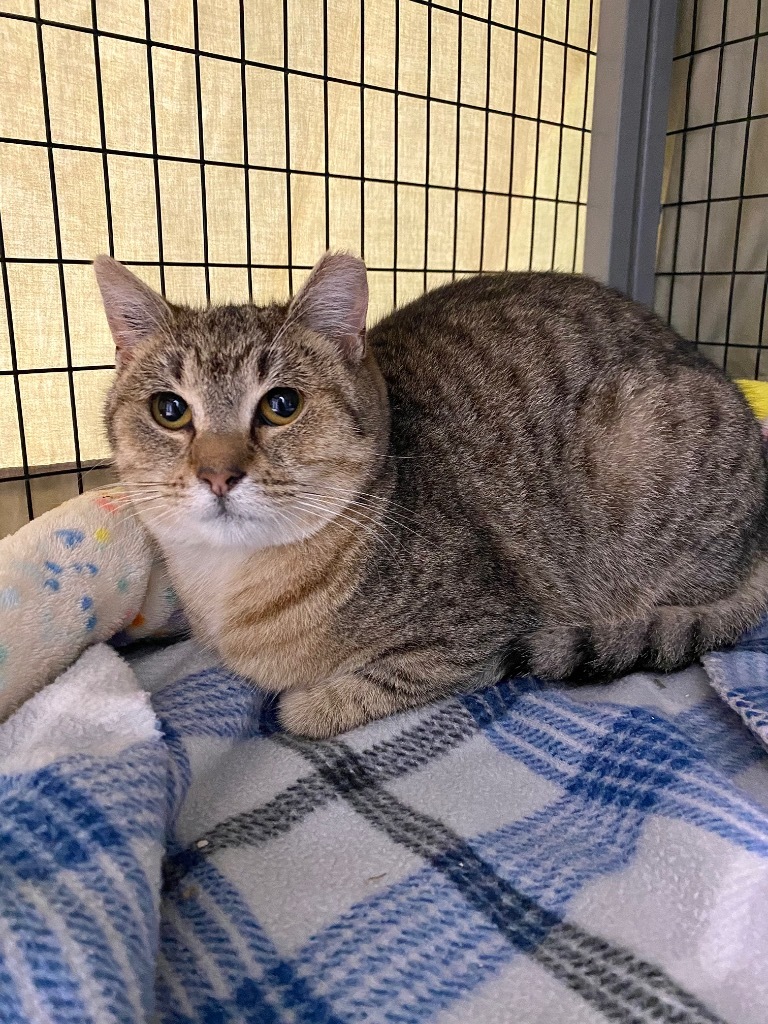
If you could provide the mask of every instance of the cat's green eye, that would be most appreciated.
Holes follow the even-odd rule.
[[[151,413],[156,422],[167,429],[178,430],[188,425],[192,419],[192,411],[184,400],[179,395],[169,392],[162,392],[152,396],[150,404]]]
[[[303,408],[304,400],[300,392],[290,387],[278,387],[271,390],[265,394],[259,402],[258,411],[261,422],[270,426],[279,426],[288,425],[298,418]]]

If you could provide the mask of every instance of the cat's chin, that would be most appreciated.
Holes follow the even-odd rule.
[[[272,516],[258,517],[247,517],[225,512],[205,518],[194,515],[183,516],[172,522],[161,520],[155,523],[150,520],[145,523],[163,548],[195,545],[203,545],[207,547],[256,550],[283,545],[306,539],[314,530],[287,529],[285,523]]]

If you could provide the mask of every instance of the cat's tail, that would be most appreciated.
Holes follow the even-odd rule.
[[[706,652],[733,644],[768,611],[768,557],[763,557],[735,592],[724,598],[700,606],[666,605],[655,607],[645,618],[586,626],[570,625],[538,628],[528,639],[527,661],[530,671],[541,678],[583,680],[611,678],[631,671],[646,670],[667,672],[685,667]]]

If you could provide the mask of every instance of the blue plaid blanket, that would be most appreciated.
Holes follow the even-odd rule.
[[[0,1022],[348,1024],[355,1022],[519,1024],[766,1022],[768,981],[768,631],[765,627],[732,651],[710,655],[701,666],[672,676],[632,675],[607,686],[569,688],[520,679],[366,727],[331,742],[301,741],[279,732],[272,705],[242,680],[211,664],[191,641],[122,658],[107,646],[94,647],[0,729]]]

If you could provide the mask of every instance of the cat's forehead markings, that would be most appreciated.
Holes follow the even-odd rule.
[[[165,351],[165,369],[170,379],[170,383],[176,384],[180,384],[183,376],[184,358],[184,354],[182,350],[174,346]]]
[[[192,407],[198,429],[229,432],[237,426],[246,431],[250,428],[256,402],[265,379],[259,371],[259,353],[263,351],[262,346],[232,347],[230,339],[219,344],[213,332],[206,337],[202,334],[190,339],[183,364],[180,390]],[[262,364],[266,372],[269,364]]]
[[[266,379],[268,371],[270,359],[270,354],[268,348],[260,348],[257,354],[256,361],[257,359],[256,366],[259,383]]]
[[[202,372],[222,373],[230,377],[244,370],[252,378],[256,373],[262,378],[266,372],[267,351],[274,333],[266,310],[246,306],[228,307],[215,307],[202,313],[195,339],[195,356]]]
[[[281,306],[258,307],[252,306],[229,306],[187,312],[180,323],[175,345],[169,346],[162,356],[165,370],[185,393],[193,388],[201,401],[221,415],[228,409],[252,405],[254,398],[266,385],[273,386],[283,375],[295,376],[298,364],[312,362],[312,354],[301,340],[281,334],[285,322],[286,308]]]

